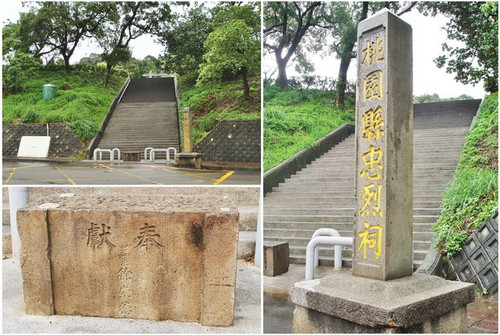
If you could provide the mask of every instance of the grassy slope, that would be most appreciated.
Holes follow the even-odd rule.
[[[250,93],[251,99],[246,101],[242,99],[243,92],[240,80],[228,82],[218,83],[198,87],[188,84],[186,79],[180,78],[180,86],[179,84],[180,98],[179,118],[182,123],[182,110],[187,106],[193,114],[193,129],[192,133],[194,145],[198,143],[222,120],[253,120],[261,118],[260,97],[261,97],[260,84],[260,77],[255,77],[248,80],[251,87]]]
[[[314,142],[343,124],[354,123],[354,110],[349,110],[342,111],[334,106],[333,93],[311,89],[294,90],[290,89],[282,90],[275,86],[265,87],[264,102],[264,170],[267,171],[301,150],[311,146]]]
[[[458,166],[452,179],[445,189],[442,207],[443,211],[434,228],[438,236],[437,246],[446,256],[450,256],[459,251],[469,235],[498,209],[498,93],[494,93],[485,99],[471,130],[467,136],[466,143],[460,157]]]
[[[25,92],[11,95],[3,99],[3,114],[2,118],[3,124],[20,123],[43,123],[66,122],[79,138],[83,141],[88,141],[97,134],[100,124],[105,116],[112,101],[126,78],[114,77],[108,88],[102,87],[102,78],[98,75],[86,72],[73,71],[70,75],[62,71],[53,71],[41,70],[28,84]],[[42,86],[49,83],[55,85],[57,89],[57,97],[48,101],[42,99]]]

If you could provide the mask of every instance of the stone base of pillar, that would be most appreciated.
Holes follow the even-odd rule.
[[[202,162],[201,158],[202,154],[200,153],[193,152],[189,153],[179,153],[176,158],[175,165],[176,166],[185,167],[189,167],[199,169],[201,169],[201,162]]]
[[[438,277],[416,273],[411,276],[388,281],[383,281],[353,276],[349,270],[319,279],[299,282],[295,284],[290,293],[292,301],[297,305],[294,312],[293,333],[465,333],[467,325],[466,305],[474,300],[474,284],[448,281]]]

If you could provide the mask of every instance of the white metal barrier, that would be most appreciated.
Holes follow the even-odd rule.
[[[148,147],[144,149],[144,159],[147,160],[148,160],[148,155],[153,148],[152,147]]]
[[[172,147],[170,147],[166,149],[160,149],[146,148],[145,151],[145,159],[147,159],[146,150],[150,149],[149,150],[150,160],[152,163],[155,159],[155,154],[157,153],[164,152],[166,155],[166,160],[167,162],[171,162],[172,161],[170,158],[170,153],[172,150],[174,159],[177,156],[177,152],[176,148]]]
[[[320,228],[313,233],[312,238],[319,236],[323,236],[340,237],[340,235],[335,229],[329,228]],[[342,268],[342,245],[334,245],[334,268]],[[316,245],[314,255],[314,267],[319,267],[319,245]]]
[[[341,247],[344,246],[353,246],[353,238],[351,237],[331,236],[331,231],[319,229],[318,231],[314,233],[312,238],[310,242],[308,243],[306,251],[306,264],[305,279],[310,280],[314,278],[314,268],[317,262],[316,259],[318,254],[316,252],[317,248],[322,244],[331,245],[335,245],[335,268],[340,268],[342,259],[341,252],[342,252]],[[339,233],[332,229],[335,233]]]
[[[94,161],[101,160],[99,161],[103,160],[103,153],[108,153],[109,155],[109,159],[112,163],[114,160],[115,154],[115,152],[117,156],[117,160],[120,160],[121,158],[121,153],[119,148],[107,149],[102,149],[96,148],[94,151],[93,155],[93,159]],[[97,159],[97,155],[99,155],[99,159]]]

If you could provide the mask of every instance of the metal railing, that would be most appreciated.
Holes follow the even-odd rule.
[[[334,245],[334,268],[342,268],[342,246],[353,246],[353,237],[341,237],[339,233],[336,230],[327,228],[322,228],[315,231],[310,242],[308,243],[306,251],[306,261],[305,280],[310,280],[314,278],[314,268],[319,265],[319,245]]]
[[[170,147],[166,149],[155,149],[151,147],[147,147],[144,151],[144,158],[147,162],[148,159],[150,162],[154,162],[156,159],[156,153],[165,153],[167,162],[174,162],[176,157],[177,157],[177,149],[173,147]],[[170,159],[170,153],[171,151],[173,155],[173,159]],[[148,158],[149,155],[149,160]]]
[[[121,154],[120,149],[116,148],[110,149],[105,149],[96,148],[93,152],[93,160],[96,161],[98,160],[101,161],[103,160],[103,153],[108,153],[109,155],[109,159],[112,163],[114,161],[115,153],[117,154],[117,160],[119,161],[121,158]],[[97,159],[97,155],[99,155],[99,159]]]

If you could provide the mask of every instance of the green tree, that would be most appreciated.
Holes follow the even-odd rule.
[[[312,28],[321,24],[320,8],[323,6],[322,2],[288,2],[267,2],[264,6],[264,36],[265,38],[264,47],[275,56],[276,62],[278,69],[278,80],[281,88],[284,89],[287,85],[287,76],[286,69],[288,63],[293,56],[298,56],[302,62],[307,64],[305,55],[300,47],[301,42],[308,31]]]
[[[173,19],[168,22],[164,22],[161,29],[158,34],[158,39],[165,47],[165,54],[161,59],[162,66],[164,71],[184,75],[188,73],[197,71],[203,60],[204,51],[204,43],[208,36],[213,31],[212,24],[212,16],[205,6],[202,4],[192,8],[183,13],[175,15]]]
[[[131,52],[129,46],[131,41],[145,34],[157,34],[159,29],[160,23],[167,20],[171,17],[170,7],[168,3],[150,2],[113,2],[117,9],[115,15],[109,15],[106,24],[103,36],[99,40],[100,43],[104,50],[102,56],[106,63],[106,73],[103,85],[107,86],[110,78],[112,69],[121,62],[125,62],[131,59]]]
[[[455,79],[459,82],[466,84],[476,84],[483,81],[485,90],[489,92],[498,92],[498,2],[449,2],[437,3],[433,2],[422,6],[421,10],[426,14],[430,13],[434,15],[439,12],[450,18],[449,22],[446,26],[447,36],[449,40],[461,42],[459,46],[443,43],[443,50],[446,54],[442,55],[435,59],[436,65],[440,68],[446,68],[447,73],[455,73]]]
[[[64,60],[65,68],[67,73],[71,72],[70,60],[77,48],[84,39],[89,38],[100,29],[102,23],[112,9],[112,3],[106,2],[48,2],[28,2],[30,8],[28,12],[20,14],[18,34],[17,37],[19,41],[14,47],[18,51],[30,54],[37,58],[46,55],[51,55],[58,54]]]
[[[3,95],[4,97],[11,93],[17,93],[22,92],[29,81],[41,69],[42,65],[39,59],[37,59],[27,54],[18,52],[13,57],[9,58],[9,62],[8,65],[4,65],[2,71],[2,77]]]
[[[249,27],[243,20],[233,20],[214,30],[208,37],[205,43],[207,51],[203,58],[205,62],[201,64],[198,80],[198,84],[202,84],[212,80],[220,80],[234,76],[241,76],[243,83],[243,98],[247,100],[250,98],[248,80],[248,76],[260,72],[260,41],[255,35],[253,28]]]

